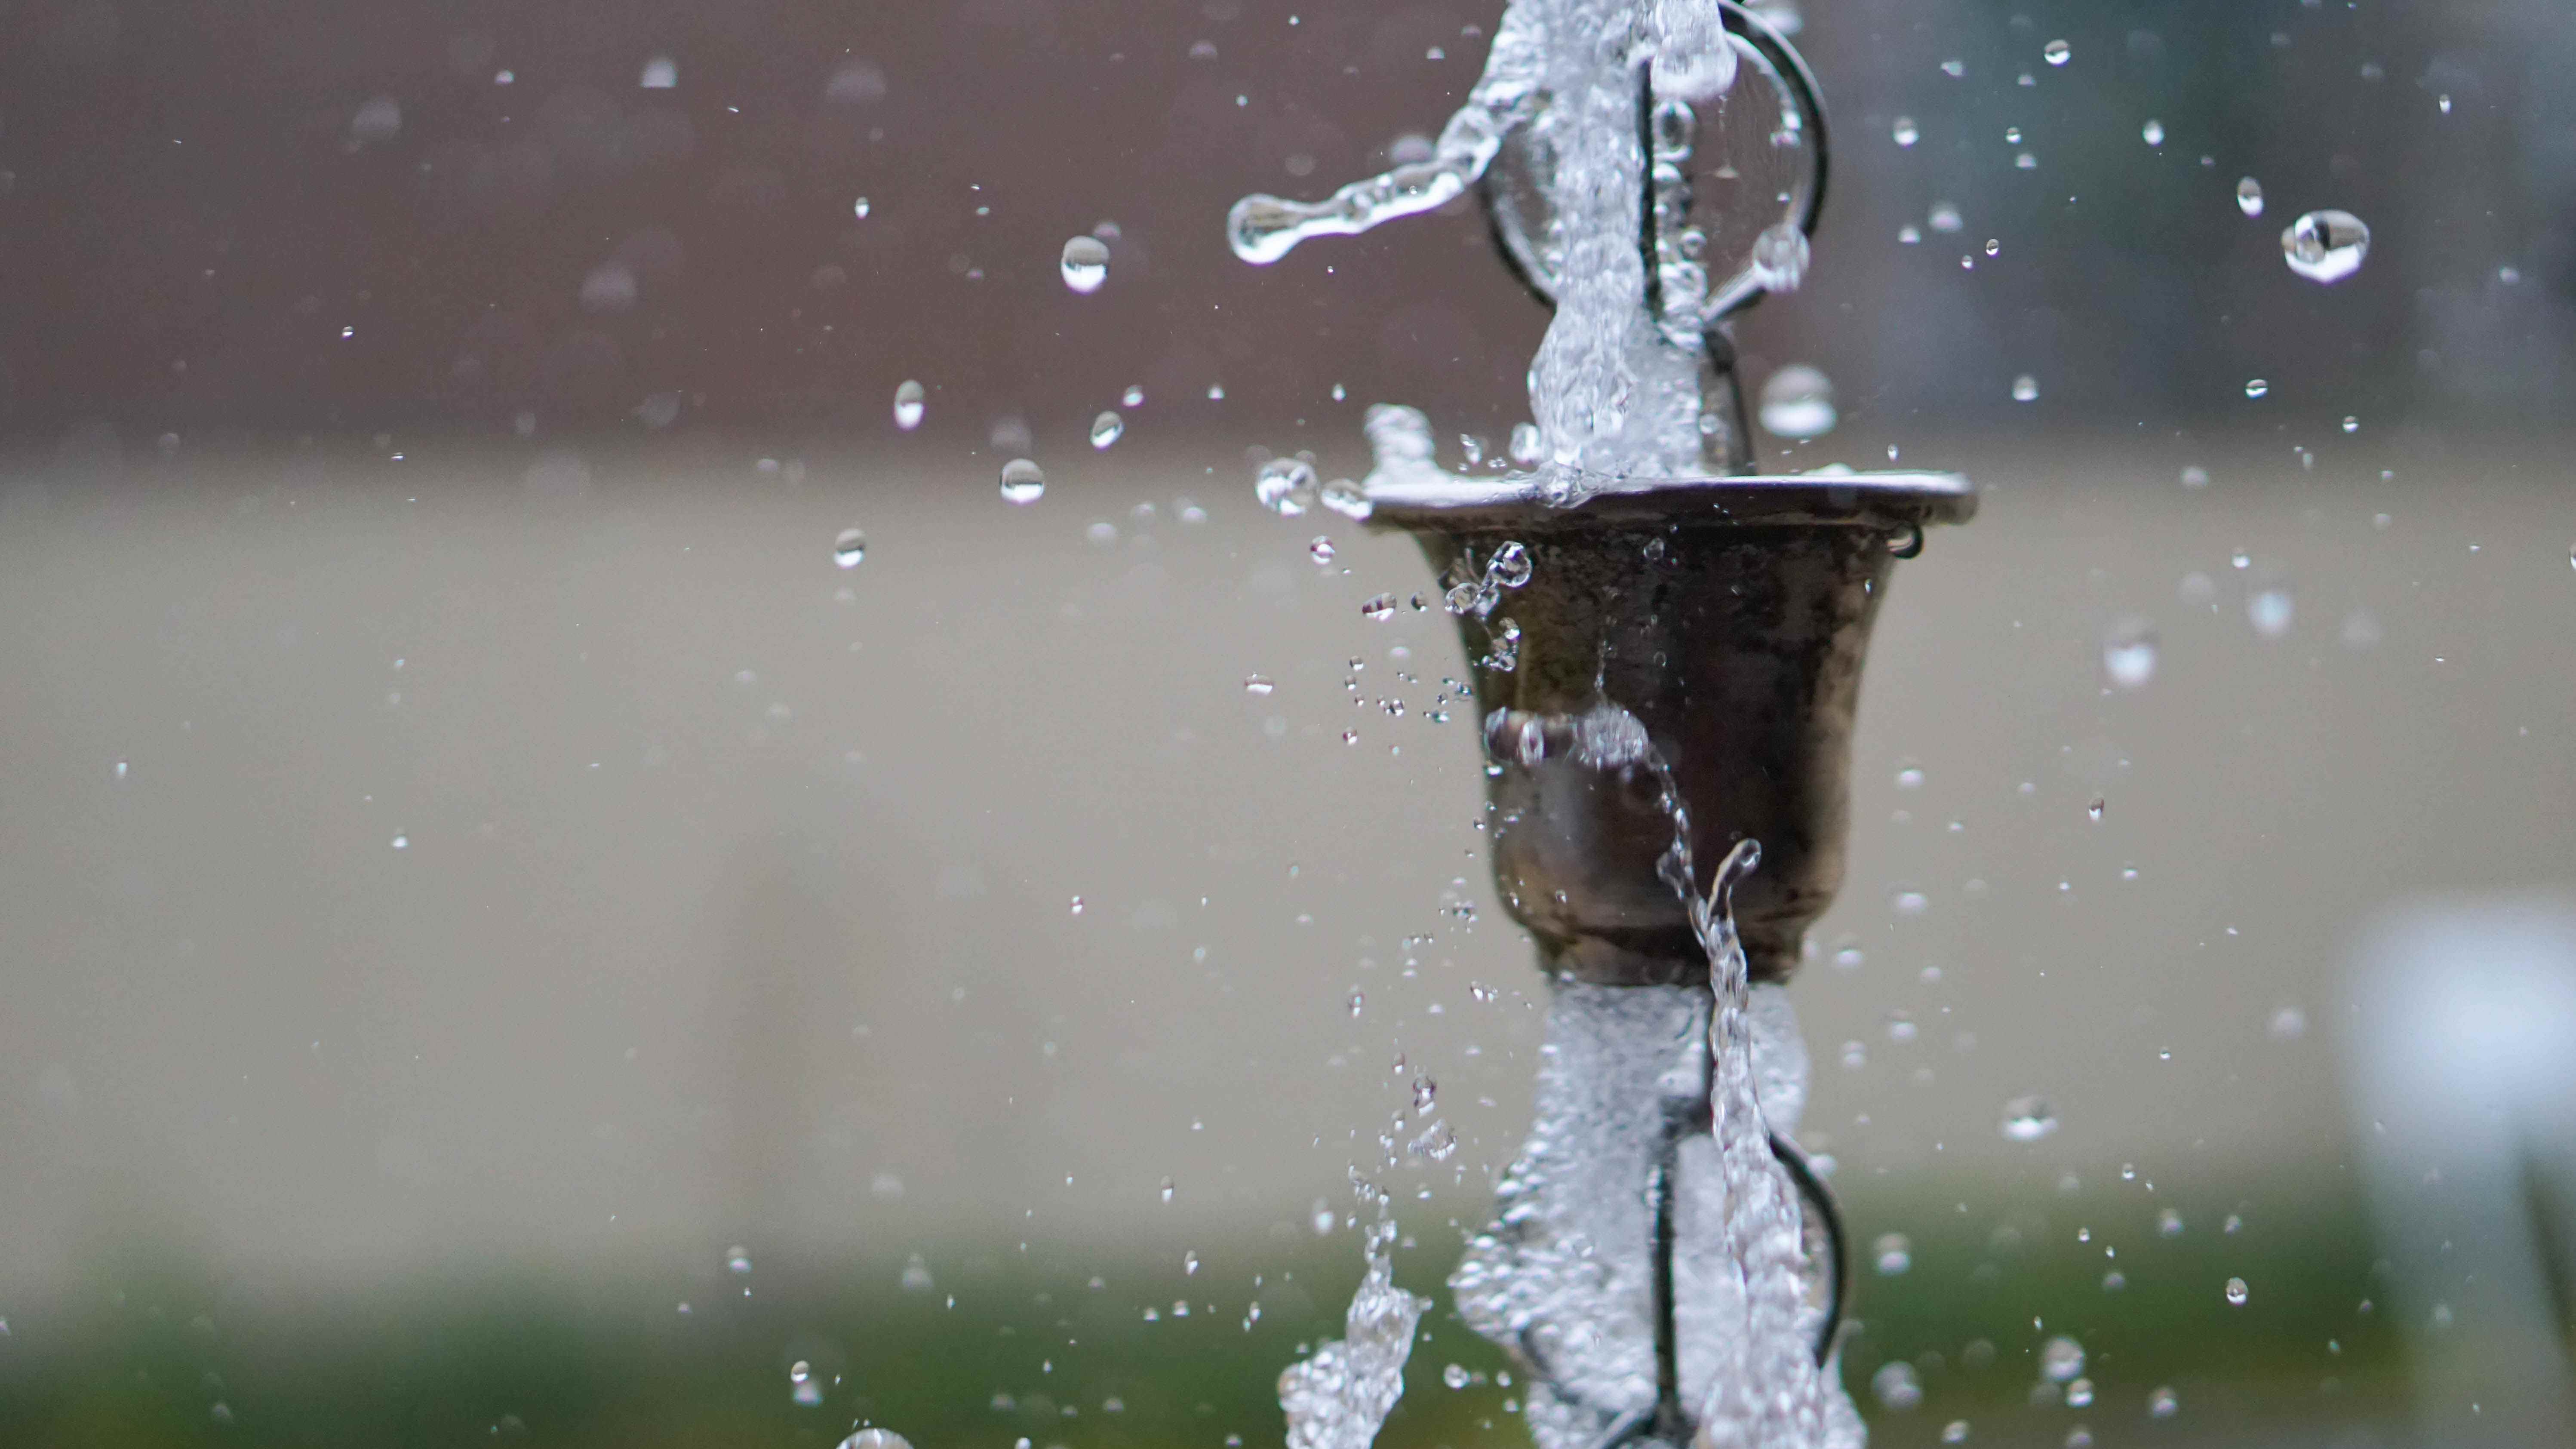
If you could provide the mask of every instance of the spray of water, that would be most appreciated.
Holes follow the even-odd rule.
[[[1308,1358],[1283,1371],[1278,1384],[1279,1401],[1287,1419],[1287,1449],[1367,1449],[1402,1393],[1402,1377],[1421,1314],[1430,1306],[1429,1301],[1394,1286],[1391,1249],[1397,1233],[1383,1196],[1363,1185],[1362,1196],[1378,1201],[1379,1215],[1366,1234],[1366,1273],[1347,1310],[1344,1339],[1326,1341]]]

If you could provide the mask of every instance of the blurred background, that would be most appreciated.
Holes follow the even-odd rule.
[[[1361,1262],[1346,1178],[1427,1071],[1463,1150],[1398,1174],[1401,1284],[1436,1297],[1389,1449],[1525,1443],[1501,1357],[1454,1321],[1439,1285],[1524,1131],[1545,990],[1487,878],[1473,709],[1439,718],[1464,658],[1438,611],[1371,621],[1359,601],[1431,582],[1411,542],[1255,503],[1253,468],[1278,453],[1357,475],[1368,404],[1425,408],[1454,468],[1500,451],[1545,317],[1503,270],[1470,203],[1249,268],[1223,247],[1223,212],[1248,190],[1317,197],[1433,134],[1478,73],[1500,5],[1306,0],[344,4],[17,0],[0,71],[0,1441],[38,1445],[828,1445],[867,1422],[934,1449],[1273,1444],[1276,1373],[1338,1325]],[[1748,381],[1800,364],[1830,379],[1832,429],[1763,445],[1775,465],[1955,468],[1985,490],[1983,514],[1898,571],[1864,689],[1849,879],[1794,991],[1817,1065],[1807,1144],[1831,1159],[1864,1266],[1844,1370],[1881,1444],[2563,1444],[2576,1244],[2576,572],[2565,431],[2576,309],[2576,21],[2548,0],[2366,5],[1819,0],[1783,7],[1832,110],[1834,180],[1806,287],[1744,320]],[[2283,265],[2280,229],[2321,207],[2363,217],[2374,239],[2359,274],[2323,287]],[[1107,241],[1106,285],[1077,295],[1057,262],[1070,236]],[[1013,507],[995,484],[1009,458],[1041,465],[1044,496]],[[2056,1335],[2085,1345],[2083,1391],[2040,1374]],[[2059,1124],[2032,1142],[1998,1126],[2028,1096]],[[1902,1360],[1920,1400],[1869,1388]]]

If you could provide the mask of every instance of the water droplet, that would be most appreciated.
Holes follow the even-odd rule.
[[[1872,1257],[1877,1272],[1883,1276],[1897,1276],[1906,1273],[1912,1265],[1909,1240],[1904,1234],[1888,1233],[1877,1238],[1872,1247]]]
[[[867,1428],[854,1433],[840,1442],[838,1449],[914,1449],[909,1441],[898,1433],[882,1428]]]
[[[2181,470],[2180,479],[2181,485],[2190,489],[2197,489],[2207,487],[2210,481],[2210,475],[2206,469],[2197,465],[2189,465]]]
[[[2228,1303],[2235,1306],[2243,1306],[2250,1296],[2248,1286],[2241,1277],[2230,1277],[2225,1284],[2224,1295]]]
[[[2255,378],[2247,381],[2244,387],[2244,393],[2247,398],[2258,400],[2268,395],[2269,385],[2267,379]]]
[[[1060,261],[1060,271],[1066,287],[1077,293],[1086,294],[1097,291],[1105,282],[1108,272],[1109,252],[1105,243],[1096,237],[1085,234],[1070,238],[1063,246]]]
[[[1124,430],[1123,418],[1115,411],[1104,410],[1097,415],[1092,423],[1089,435],[1091,445],[1097,450],[1106,450],[1120,439]]]
[[[1317,495],[1325,508],[1356,521],[1365,521],[1373,511],[1373,505],[1360,485],[1347,478],[1340,478],[1324,484]]]
[[[1962,229],[1964,222],[1962,213],[1953,203],[1937,202],[1928,213],[1927,221],[1933,231],[1945,234],[1954,233]]]
[[[898,428],[908,431],[917,427],[923,419],[927,396],[923,385],[917,381],[907,380],[899,385],[894,395],[893,416]]]
[[[853,215],[860,220],[869,217],[872,208],[869,198],[865,196],[860,196],[854,199],[853,208]]]
[[[1415,1076],[1412,1085],[1414,1111],[1419,1115],[1428,1112],[1436,1101],[1437,1083],[1428,1073]]]
[[[1083,914],[1086,908],[1084,898],[1079,895],[1074,895],[1070,898],[1069,909],[1069,914],[1076,916]]]
[[[2015,378],[2010,394],[2016,402],[2034,402],[2039,396],[2039,388],[2037,380],[2034,375],[2024,374]]]
[[[1489,583],[1512,589],[1524,588],[1534,573],[1534,564],[1525,545],[1517,541],[1507,541],[1498,547],[1489,560],[1485,576]]]
[[[725,1262],[727,1269],[737,1274],[746,1274],[751,1271],[752,1262],[745,1247],[738,1245],[726,1249]]]
[[[804,1360],[797,1360],[790,1367],[788,1373],[791,1383],[805,1384],[811,1377],[811,1363]]]
[[[1953,78],[1959,78],[1964,75],[1966,67],[1964,61],[1956,58],[1941,61],[1940,69],[1946,74]]]
[[[1167,1203],[1173,1201],[1176,1191],[1175,1180],[1171,1177],[1167,1176],[1161,1179],[1158,1190],[1158,1194],[1160,1201]]]
[[[1914,146],[1920,138],[1919,126],[1911,116],[1899,116],[1894,119],[1892,134],[1893,139],[1898,146],[1908,148]]]
[[[2106,803],[2104,799],[2097,797],[2088,803],[2086,808],[2089,819],[2097,823],[2104,817]]]
[[[1940,1436],[1941,1442],[1945,1444],[1958,1444],[1967,1442],[1971,1434],[1971,1428],[1967,1420],[1953,1420],[1944,1426]]]
[[[1349,994],[1348,1001],[1349,1015],[1355,1019],[1362,1015],[1365,1004],[1364,993],[1354,990]],[[1355,739],[1355,732],[1345,732],[1346,742]]]
[[[1195,1275],[1200,1266],[1200,1257],[1194,1250],[1186,1250],[1183,1256],[1184,1276]]]
[[[2067,1386],[2066,1401],[2069,1406],[2079,1408],[2088,1407],[2094,1400],[2094,1387],[2089,1379],[2077,1378]]]
[[[1921,237],[1921,232],[1919,228],[1909,223],[1901,227],[1897,237],[1901,245],[1916,245],[1920,243]]]
[[[1462,1390],[1470,1385],[1472,1375],[1463,1365],[1452,1363],[1445,1367],[1442,1373],[1442,1379],[1445,1385],[1453,1390]]]
[[[838,567],[845,569],[855,568],[865,557],[866,544],[864,532],[855,526],[842,530],[836,537],[833,552],[833,560]]]
[[[2264,195],[2262,187],[2255,177],[2246,176],[2237,184],[2235,195],[2240,209],[2247,217],[2259,217],[2264,211]]]
[[[2055,39],[2046,43],[2043,49],[2043,58],[2051,67],[2061,67],[2067,64],[2071,58],[2071,45],[2065,39]]]
[[[2058,1336],[2050,1339],[2043,1345],[2040,1357],[2040,1366],[2043,1377],[2049,1382],[2062,1384],[2081,1376],[2086,1360],[2085,1349],[2072,1337]]]
[[[2022,1096],[2005,1103],[2001,1120],[2001,1132],[2008,1140],[2025,1143],[2038,1141],[2054,1133],[2059,1123],[2048,1103],[2038,1096]]]
[[[674,60],[667,55],[655,55],[648,59],[641,71],[638,84],[642,89],[673,89],[677,84],[677,69]]]
[[[2141,132],[2143,140],[2150,146],[2161,146],[2166,138],[2165,129],[2159,120],[2151,118],[2144,123]]]
[[[1256,498],[1262,505],[1283,516],[1293,517],[1303,515],[1316,500],[1316,474],[1312,466],[1299,458],[1273,458],[1262,464],[1256,475]]]
[[[1363,616],[1373,621],[1384,622],[1395,614],[1397,607],[1397,596],[1390,592],[1374,595],[1363,602],[1359,609]]]
[[[2249,621],[2260,636],[2267,639],[2280,639],[2290,630],[2294,616],[2294,600],[2288,584],[2274,581],[2261,587],[2248,596],[2247,609]]]
[[[410,843],[406,834],[398,834],[391,838],[390,844],[392,849],[405,851]]]
[[[1908,765],[1900,768],[1895,775],[1895,783],[1898,789],[1913,790],[1921,787],[1925,779],[1924,771],[1920,767]]]
[[[1989,239],[1984,245],[1984,254],[1990,258],[1998,256],[2001,248],[1999,239]]]
[[[1309,555],[1318,566],[1328,566],[1336,558],[1336,549],[1331,539],[1325,536],[1317,536],[1309,544]]]
[[[1872,1393],[1881,1405],[1893,1411],[1903,1411],[1915,1408],[1920,1404],[1923,1393],[1916,1371],[1911,1364],[1901,1359],[1884,1364],[1871,1378]]]
[[[1839,420],[1830,379],[1820,370],[1804,364],[1792,364],[1776,369],[1766,381],[1760,394],[1759,417],[1762,426],[1776,437],[1792,440],[1805,440],[1823,436],[1835,427]]]
[[[1890,900],[1891,906],[1900,916],[1919,916],[1928,909],[1928,897],[1921,891],[1909,888],[1901,888],[1891,893]]]
[[[1509,435],[1508,450],[1513,462],[1525,468],[1534,467],[1543,459],[1541,434],[1534,423],[1525,421],[1514,425]]]
[[[1752,249],[1751,274],[1756,282],[1772,292],[1794,291],[1799,287],[1811,255],[1811,247],[1805,232],[1795,221],[1783,221],[1766,228],[1757,238]]]
[[[2185,1230],[2185,1223],[2178,1211],[2168,1208],[2160,1212],[2158,1220],[2158,1231],[2160,1236],[2169,1239],[2179,1238]]]
[[[2286,263],[2294,273],[2322,284],[2335,283],[2358,273],[2366,257],[2370,241],[2369,229],[2357,216],[2338,210],[2322,210],[2304,214],[2282,233],[2282,247]]]
[[[2148,1400],[2148,1410],[2151,1416],[2159,1419],[2172,1417],[2178,1410],[2180,1401],[2171,1387],[2158,1387],[2150,1393]]]
[[[1266,696],[1274,691],[1276,685],[1270,677],[1257,673],[1246,676],[1243,686],[1247,692],[1255,695]]]
[[[1044,495],[1046,481],[1043,472],[1033,460],[1018,458],[1007,463],[1001,471],[999,483],[1001,495],[1005,501],[1019,505],[1032,504]]]

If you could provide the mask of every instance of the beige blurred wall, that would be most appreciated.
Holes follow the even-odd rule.
[[[1304,1219],[1428,1070],[1466,1150],[1413,1184],[1467,1218],[1518,1137],[1538,1027],[1536,973],[1484,877],[1474,711],[1426,719],[1458,648],[1437,612],[1370,623],[1359,600],[1428,583],[1416,551],[1331,518],[1263,515],[1238,467],[1130,448],[1058,467],[1040,504],[1006,507],[978,465],[890,452],[756,464],[761,448],[701,440],[690,457],[421,449],[405,460],[283,453],[0,474],[0,1209],[0,1289],[39,1289],[119,1237],[162,1236],[229,1263],[336,1277],[448,1257],[714,1251],[730,1241],[883,1252],[965,1238],[1217,1243]],[[2264,1172],[2339,1172],[2338,965],[2362,918],[2392,897],[2458,887],[2568,885],[2575,518],[2562,478],[2506,459],[2419,458],[2365,435],[2303,470],[2268,437],[2193,449],[2121,439],[1908,446],[1907,461],[1967,466],[1989,490],[1984,515],[1901,568],[1878,630],[1858,749],[1852,876],[1798,990],[1821,1081],[1808,1121],[1854,1189],[1989,1183],[1997,1195],[2119,1166],[2212,1192]],[[2106,624],[2131,612],[2154,620],[2161,662],[2144,689],[2109,691],[2099,657]],[[2246,618],[2248,580],[2278,575],[2296,599],[2287,636],[2262,639]],[[2036,1146],[2001,1139],[2001,1103],[2038,1092],[2064,1125]],[[834,568],[835,533],[866,530],[866,561]],[[2210,488],[2177,486],[2179,460],[2209,467]]]

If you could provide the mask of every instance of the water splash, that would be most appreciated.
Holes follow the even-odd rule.
[[[1525,1412],[1540,1449],[1587,1449],[1657,1413],[1661,1384],[1655,1337],[1654,1245],[1660,1183],[1673,1234],[1674,1399],[1697,1425],[1651,1424],[1646,1432],[1667,1443],[1689,1432],[1697,1449],[1858,1449],[1866,1435],[1831,1361],[1820,1370],[1812,1353],[1823,1310],[1810,1299],[1803,1205],[1769,1146],[1772,1131],[1792,1132],[1804,1105],[1807,1063],[1787,997],[1778,987],[1754,988],[1731,914],[1731,890],[1759,859],[1753,842],[1738,842],[1702,892],[1690,844],[1689,816],[1670,769],[1634,715],[1606,704],[1579,718],[1489,722],[1497,755],[1530,769],[1556,754],[1596,771],[1647,774],[1675,831],[1658,871],[1683,900],[1712,968],[1708,987],[1606,987],[1566,981],[1554,991],[1530,1137],[1497,1191],[1497,1221],[1474,1239],[1451,1281],[1464,1322],[1518,1356],[1534,1380]],[[1648,1192],[1603,1191],[1603,1183],[1648,1183]]]
[[[1402,1377],[1421,1315],[1430,1301],[1394,1286],[1390,1251],[1397,1233],[1383,1197],[1364,1187],[1363,1194],[1377,1196],[1381,1214],[1366,1234],[1367,1270],[1347,1310],[1344,1339],[1324,1341],[1311,1356],[1282,1372],[1278,1384],[1279,1401],[1286,1417],[1288,1449],[1367,1449],[1402,1393]]]
[[[1303,239],[1363,232],[1386,220],[1437,208],[1460,196],[1514,144],[1543,203],[1531,240],[1552,278],[1556,314],[1528,372],[1545,491],[1552,502],[1572,503],[1604,481],[1705,473],[1701,337],[1706,271],[1690,244],[1706,239],[1679,226],[1659,229],[1657,275],[1650,281],[1639,247],[1650,162],[1638,124],[1641,67],[1660,103],[1653,171],[1658,212],[1686,213],[1691,102],[1716,102],[1735,84],[1745,46],[1729,34],[1718,0],[1512,0],[1497,28],[1483,76],[1445,127],[1430,157],[1345,186],[1322,202],[1302,203],[1265,195],[1244,197],[1228,214],[1228,238],[1239,257],[1259,265],[1276,261]],[[1754,274],[1768,286],[1793,287],[1804,270],[1804,235],[1765,239]],[[1784,111],[1779,133],[1799,144],[1797,118]]]

